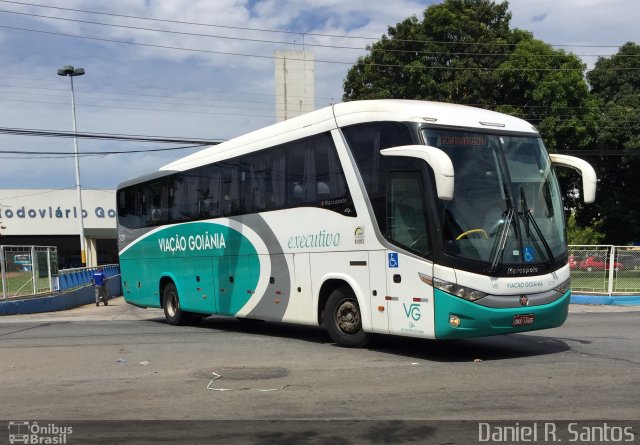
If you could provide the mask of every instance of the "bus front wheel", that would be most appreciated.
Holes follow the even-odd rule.
[[[323,313],[323,323],[327,331],[337,345],[347,347],[364,347],[370,342],[370,335],[362,330],[362,318],[360,309],[356,298],[352,290],[348,287],[340,287],[331,293],[326,303],[325,309]]]
[[[166,285],[163,294],[163,304],[165,316],[169,324],[174,325],[185,325],[188,321],[188,314],[181,310],[179,298],[177,290],[174,284],[171,283]]]

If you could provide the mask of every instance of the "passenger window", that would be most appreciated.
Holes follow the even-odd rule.
[[[330,134],[323,134],[287,146],[289,156],[287,182],[288,202],[290,206],[303,205],[315,205],[323,207],[330,206],[323,201],[342,199],[350,202],[350,196],[347,189],[345,176]]]

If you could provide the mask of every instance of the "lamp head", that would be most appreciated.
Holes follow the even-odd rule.
[[[70,65],[66,65],[61,69],[57,69],[57,74],[61,76],[78,76],[86,74],[84,68],[74,68],[74,67]]]

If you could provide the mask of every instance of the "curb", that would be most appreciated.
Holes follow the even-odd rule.
[[[0,301],[0,316],[60,311],[70,309],[95,302],[95,294],[93,285],[88,285],[68,292],[25,299]],[[121,282],[119,278],[118,280],[108,280],[107,285],[110,296],[118,296],[122,294]]]
[[[640,305],[640,295],[620,296],[585,295],[580,295],[572,294],[569,302],[573,304],[600,305],[616,305],[627,306]]]

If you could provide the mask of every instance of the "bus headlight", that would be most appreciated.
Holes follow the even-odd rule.
[[[571,288],[571,278],[568,279],[558,286],[554,288],[554,292],[555,291],[563,295]]]
[[[476,301],[488,295],[487,293],[474,289],[457,285],[441,279],[433,278],[433,287],[437,288],[443,291],[448,293],[470,301]]]

